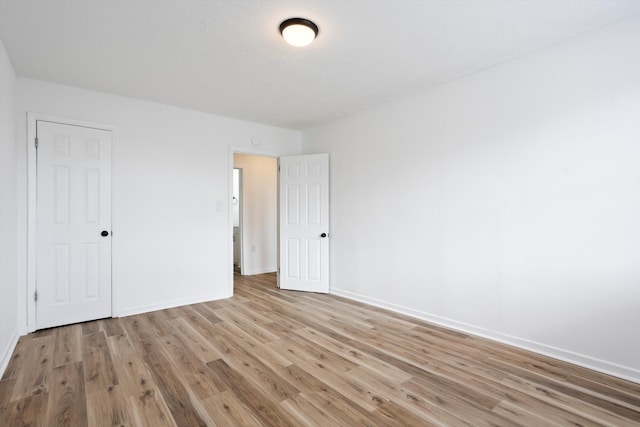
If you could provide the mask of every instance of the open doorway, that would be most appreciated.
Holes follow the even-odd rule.
[[[232,198],[233,212],[233,260],[234,274],[242,274],[242,225],[241,221],[242,201],[242,196],[241,192],[242,184],[242,169],[234,168],[233,171],[233,194]]]
[[[233,254],[234,274],[251,275],[273,272],[277,272],[278,254],[278,158],[249,154],[233,153],[233,193],[232,197],[233,209]]]

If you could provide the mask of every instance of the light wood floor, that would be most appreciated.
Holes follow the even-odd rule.
[[[640,385],[635,384],[490,341],[459,333],[333,296],[280,291],[274,288],[275,276],[268,274],[236,279],[236,295],[228,300],[199,304],[118,319],[109,319],[41,331],[21,338],[0,384],[0,426],[116,425],[149,426],[394,426],[440,425],[445,426],[551,426],[640,425]]]

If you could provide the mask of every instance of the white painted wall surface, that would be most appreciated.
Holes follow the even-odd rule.
[[[332,292],[387,307],[548,354],[640,382],[640,106],[640,17],[601,29],[550,48],[303,133],[304,153],[329,152],[331,157]]]
[[[0,39],[0,376],[2,376],[18,338],[18,295],[17,240],[18,214],[17,203],[15,117],[14,103],[15,99],[16,76],[12,65],[5,50],[4,45]]]
[[[28,111],[114,125],[113,160],[113,272],[115,315],[123,315],[193,302],[229,297],[232,291],[229,287],[232,261],[230,224],[231,178],[228,147],[251,147],[251,137],[258,137],[262,142],[260,149],[275,156],[300,153],[300,132],[240,121],[158,104],[73,88],[20,77],[18,81],[17,106],[21,167],[25,169],[26,115]],[[26,173],[19,181],[21,194],[20,215],[26,216]],[[20,238],[26,242],[26,227],[20,230]],[[26,324],[26,313],[21,313],[22,327]],[[22,268],[26,268],[25,260],[20,259]]]
[[[243,154],[234,154],[234,167],[242,169],[242,200],[243,204],[242,213],[243,217],[242,228],[243,249],[242,254],[244,258],[242,274],[247,275],[258,274],[277,271],[277,244],[278,232],[277,215],[278,211],[277,186],[277,159],[267,157]]]

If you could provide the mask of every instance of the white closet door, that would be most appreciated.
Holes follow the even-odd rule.
[[[37,150],[36,253],[36,324],[39,329],[112,316],[111,302],[111,131],[83,127],[43,121],[37,121]]]

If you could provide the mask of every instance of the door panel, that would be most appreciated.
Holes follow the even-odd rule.
[[[36,287],[37,291],[36,314],[36,327],[39,329],[107,317],[111,316],[111,131],[43,121],[37,121],[38,148],[37,153],[36,248]],[[108,231],[108,236],[101,236],[101,231]]]
[[[327,293],[329,289],[329,185],[328,154],[286,157],[280,158],[280,250],[279,287],[285,289]]]

